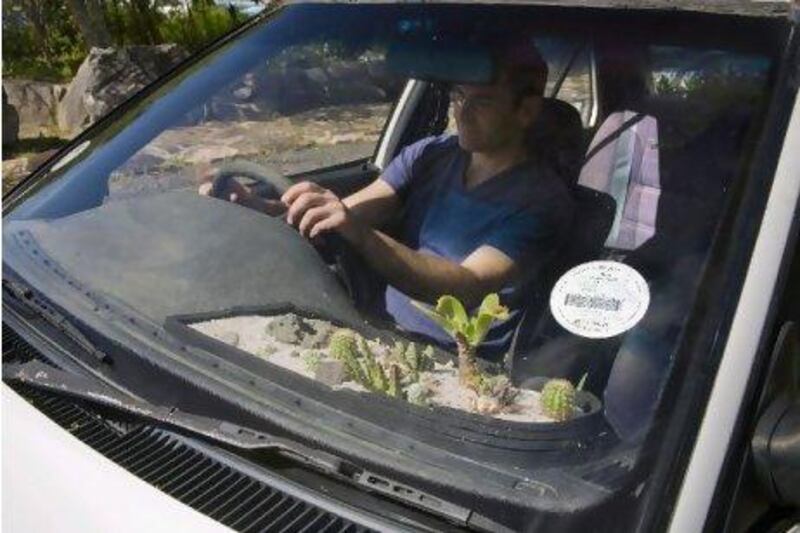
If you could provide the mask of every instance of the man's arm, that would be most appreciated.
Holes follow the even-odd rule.
[[[446,259],[415,251],[377,230],[368,228],[355,240],[350,240],[371,266],[401,291],[413,298],[431,303],[444,294],[449,294],[458,298],[468,309],[477,306],[486,294],[497,291],[508,284],[517,275],[517,264],[504,253],[489,245],[484,245],[478,248],[459,264]]]
[[[516,265],[513,260],[499,250],[487,245],[479,247],[460,264],[413,250],[378,230],[353,213],[357,211],[367,217],[374,213],[375,219],[385,216],[378,212],[385,205],[391,205],[386,197],[377,200],[366,195],[341,201],[333,193],[312,183],[294,185],[281,199],[288,205],[287,222],[297,227],[301,234],[312,239],[326,231],[335,231],[352,244],[371,266],[393,285],[408,295],[430,303],[443,294],[450,294],[459,298],[468,307],[477,305],[485,294],[499,289],[508,283],[516,273]],[[379,191],[389,186],[384,184],[374,187]]]

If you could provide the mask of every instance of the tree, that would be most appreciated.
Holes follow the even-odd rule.
[[[99,0],[66,0],[74,19],[79,27],[87,48],[98,47],[106,47],[111,46],[112,42],[104,17],[104,7]]]

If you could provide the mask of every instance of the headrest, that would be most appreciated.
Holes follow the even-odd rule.
[[[563,101],[553,98],[544,98],[539,116],[529,139],[531,149],[539,156],[550,162],[569,186],[576,183],[580,171],[585,147],[584,142],[582,121],[578,112],[573,106]]]

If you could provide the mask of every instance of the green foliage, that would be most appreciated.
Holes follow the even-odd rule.
[[[9,0],[3,3],[3,76],[61,82],[70,80],[88,53],[83,36],[65,0]],[[193,53],[245,21],[246,17],[235,10],[216,5],[210,0],[194,0],[187,11],[181,8],[179,3],[173,0],[100,0],[104,22],[115,46],[175,43]]]
[[[2,37],[3,51],[3,76],[35,79],[58,82],[71,79],[87,52],[82,42],[77,28],[63,2],[40,2],[26,11],[20,2],[8,1],[3,3],[3,33]],[[31,20],[35,15],[35,24]]]
[[[569,380],[563,379],[550,379],[544,386],[541,393],[540,399],[543,410],[546,415],[557,421],[565,421],[571,419],[575,412],[576,389]]]
[[[363,373],[359,359],[357,341],[357,335],[354,331],[346,329],[340,329],[333,333],[329,341],[329,352],[331,356],[343,362],[345,366],[349,378],[359,383],[364,384],[368,382],[367,376]]]
[[[390,361],[399,367],[404,377],[405,381],[411,382],[415,382],[419,380],[420,372],[433,370],[434,366],[433,353],[433,349],[430,345],[420,353],[416,344],[412,342],[406,345],[397,340],[391,352]]]
[[[302,356],[304,364],[307,370],[313,374],[315,373],[319,367],[322,360],[322,356],[318,352],[311,350],[305,352]]]
[[[385,394],[398,398],[404,398],[406,395],[403,387],[412,385],[418,382],[420,372],[433,369],[432,350],[425,350],[420,353],[414,343],[404,346],[401,342],[396,343],[390,355],[382,362],[378,360],[368,342],[352,330],[340,329],[332,334],[328,346],[330,355],[344,363],[349,379],[358,383],[368,390]]]
[[[491,293],[485,297],[478,310],[473,316],[469,317],[462,303],[455,297],[446,294],[438,299],[436,307],[433,309],[414,301],[413,304],[439,325],[458,342],[462,339],[469,346],[474,348],[480,345],[492,324],[496,320],[503,320],[508,318],[508,309],[500,304],[499,297],[496,293]]]

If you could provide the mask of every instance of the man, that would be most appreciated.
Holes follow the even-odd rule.
[[[478,304],[487,293],[498,292],[508,297],[553,254],[571,220],[572,202],[563,180],[535,156],[535,147],[529,145],[530,134],[540,110],[547,74],[546,64],[534,49],[506,47],[499,56],[497,80],[487,85],[454,85],[451,91],[458,136],[429,137],[405,148],[372,184],[344,199],[312,182],[294,184],[277,203],[259,199],[237,183],[224,195],[227,199],[274,215],[285,210],[286,220],[310,240],[333,230],[350,243],[387,282],[385,310],[400,327],[449,345],[451,341],[444,332],[410,304],[410,299],[433,303],[443,293],[458,297],[469,309]],[[481,349],[482,356],[501,354],[508,345],[515,318],[493,328]],[[380,230],[399,212],[403,212],[400,235],[395,238]],[[201,186],[201,193],[209,194],[210,185]]]

